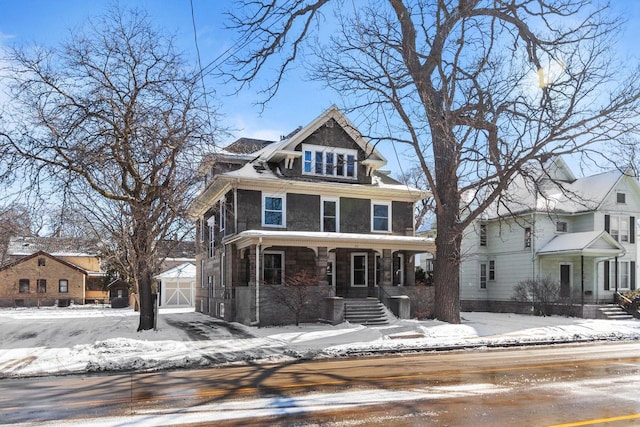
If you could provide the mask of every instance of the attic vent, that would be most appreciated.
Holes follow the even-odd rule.
[[[334,126],[334,120],[332,119],[328,121],[325,124],[325,126],[329,128],[333,128]]]

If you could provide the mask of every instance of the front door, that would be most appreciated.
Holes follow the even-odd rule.
[[[560,297],[570,297],[571,293],[571,279],[572,273],[571,275],[572,265],[570,264],[560,264]]]

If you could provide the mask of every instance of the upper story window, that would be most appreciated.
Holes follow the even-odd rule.
[[[616,195],[616,202],[619,204],[626,204],[626,193],[621,192],[617,192]]]
[[[480,224],[480,228],[479,232],[480,236],[480,246],[487,246],[487,228],[486,224]]]
[[[357,178],[357,170],[356,166],[357,158],[357,150],[351,149],[319,146],[308,144],[303,144],[302,147],[303,154],[302,173],[308,175],[318,175],[343,178]]]
[[[219,201],[219,227],[220,231],[224,236],[224,233],[226,225],[226,200],[227,199],[223,198]]]
[[[568,230],[568,226],[567,222],[563,221],[559,221],[557,222],[556,223],[556,232],[562,233],[566,233]]]
[[[339,199],[335,198],[322,198],[321,203],[321,231],[328,232],[339,232]]]
[[[526,227],[524,230],[524,247],[526,248],[530,248],[532,243],[532,231],[530,227]]]
[[[208,231],[208,257],[211,258],[214,256],[215,242],[215,216],[211,216],[207,221]]]
[[[286,199],[284,195],[263,194],[262,203],[262,226],[267,227],[286,227]]]
[[[38,258],[38,266],[45,266],[46,264],[45,258]]]
[[[371,211],[371,217],[372,231],[377,232],[391,232],[391,202],[372,202]]]
[[[635,222],[636,220],[634,216],[605,215],[605,229],[616,241],[635,244]]]

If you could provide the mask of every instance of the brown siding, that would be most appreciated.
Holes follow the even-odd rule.
[[[413,204],[405,202],[392,202],[392,213],[393,217],[392,222],[392,230],[393,234],[401,235],[405,235],[408,229],[412,232],[413,228]]]
[[[346,233],[371,233],[370,217],[371,203],[369,199],[359,199],[342,197],[340,200],[340,231]]]
[[[245,190],[238,190],[238,231],[240,232],[246,230],[257,229],[261,229],[261,221],[262,195],[261,191]]]
[[[294,231],[320,231],[320,197],[315,195],[295,194],[289,193],[287,196],[287,230]]]

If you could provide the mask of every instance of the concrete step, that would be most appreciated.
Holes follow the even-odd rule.
[[[351,323],[356,323],[366,325],[385,325],[389,323],[386,309],[382,303],[377,299],[373,298],[359,299],[350,299],[345,299],[345,320]]]
[[[616,305],[608,305],[603,307],[598,308],[598,317],[603,319],[616,320],[630,320],[635,318],[632,315],[628,313],[620,307]]]

